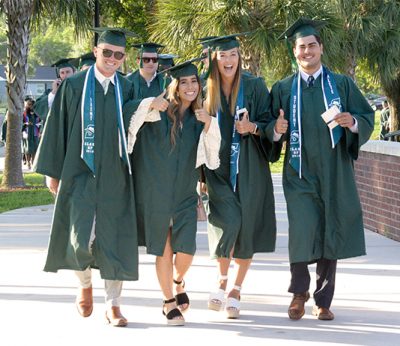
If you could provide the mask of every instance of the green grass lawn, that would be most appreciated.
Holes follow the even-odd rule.
[[[26,183],[26,188],[15,189],[6,191],[0,189],[0,213],[11,210],[25,207],[41,205],[45,205],[54,203],[54,198],[47,188],[44,185],[44,178],[42,175],[35,173],[28,173],[23,175]],[[0,183],[2,180],[3,176],[4,175],[0,174]]]
[[[370,138],[372,140],[379,140],[380,128],[380,111],[376,111],[375,113],[375,117],[374,130]]]

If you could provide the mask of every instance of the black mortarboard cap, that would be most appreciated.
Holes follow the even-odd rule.
[[[84,54],[80,56],[79,60],[79,64],[78,68],[80,69],[84,66],[90,66],[94,64],[95,64],[96,60],[96,57],[95,57],[93,52],[89,52],[89,53]]]
[[[75,68],[76,67],[72,64],[73,58],[64,58],[60,59],[51,65],[53,67],[57,67],[55,68],[59,69],[67,67]]]
[[[238,36],[243,36],[249,33],[247,32],[242,32],[244,33],[239,33],[228,35],[223,36],[219,36],[206,40],[202,40],[201,43],[202,44],[204,48],[210,47],[214,50],[221,50],[219,51],[229,50],[236,47],[239,47],[239,43],[237,39]]]
[[[170,75],[174,78],[178,78],[194,75],[198,76],[198,68],[193,63],[201,60],[201,58],[194,58],[177,65],[174,66],[159,73],[161,74],[165,74],[163,73]]]
[[[136,48],[141,50],[142,53],[146,52],[151,53],[158,53],[158,49],[165,47],[166,46],[155,43],[149,42],[144,42],[146,43],[133,44],[132,47]]]
[[[204,43],[204,42],[218,37],[219,36],[208,36],[200,38],[197,39],[200,43],[202,45],[203,49],[208,48],[208,43]]]
[[[162,65],[169,65],[173,66],[174,64],[174,59],[179,57],[178,55],[170,54],[159,54],[158,57],[159,63]]]
[[[126,37],[136,37],[137,35],[131,31],[128,30],[123,28],[98,27],[96,27],[91,29],[91,30],[96,32],[100,34],[97,44],[105,43],[117,46],[126,47]]]
[[[294,41],[299,38],[308,36],[313,35],[319,37],[319,29],[323,27],[326,23],[320,20],[314,20],[302,17],[297,20],[278,37],[278,39],[284,39],[286,38]]]

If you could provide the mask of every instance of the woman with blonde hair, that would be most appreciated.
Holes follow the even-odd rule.
[[[184,277],[192,262],[196,247],[197,215],[196,209],[198,198],[196,189],[199,178],[199,167],[204,163],[210,170],[219,167],[220,135],[216,119],[211,117],[202,106],[200,83],[196,66],[189,61],[168,69],[173,79],[168,88],[167,102],[161,95],[157,98],[144,99],[134,117],[137,121],[143,113],[147,115],[152,103],[157,101],[164,102],[166,111],[159,114],[159,116],[144,124],[137,133],[137,138],[131,158],[135,188],[136,206],[139,233],[142,232],[139,242],[147,246],[147,252],[156,256],[156,272],[163,295],[163,312],[169,325],[181,325],[185,322],[182,313],[189,308],[189,299],[184,289]],[[129,137],[136,137],[136,133],[130,130]],[[129,147],[133,145],[130,140]]]
[[[217,259],[219,275],[217,291],[210,294],[208,305],[210,309],[219,311],[223,307],[228,280],[228,271],[233,258],[237,268],[232,289],[228,292],[225,309],[228,318],[238,318],[240,313],[240,291],[254,254],[258,252],[271,252],[275,250],[276,229],[275,210],[272,181],[268,161],[277,158],[273,156],[273,145],[268,139],[272,128],[267,127],[270,120],[270,96],[263,79],[242,71],[239,44],[236,38],[239,34],[214,38],[206,42],[212,51],[211,70],[207,83],[206,110],[212,115],[217,117],[223,142],[220,151],[220,167],[214,171],[206,169],[205,174],[209,194],[208,217],[208,231],[211,257]]]

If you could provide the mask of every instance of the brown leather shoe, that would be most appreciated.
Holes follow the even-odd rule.
[[[313,315],[318,317],[319,320],[333,320],[334,318],[334,314],[327,308],[315,306],[314,305],[312,313]]]
[[[293,320],[298,320],[302,318],[305,313],[305,309],[304,307],[305,303],[309,300],[310,296],[309,292],[304,292],[306,293],[294,294],[290,305],[288,311],[289,318]]]
[[[77,309],[80,315],[84,317],[88,317],[92,314],[93,308],[93,300],[92,287],[88,287],[90,288],[79,288],[79,290],[78,294],[76,298],[76,303]]]
[[[117,327],[123,327],[127,326],[128,322],[126,318],[121,314],[120,307],[114,306],[111,307],[111,308],[107,310],[105,315],[107,320],[110,325]]]

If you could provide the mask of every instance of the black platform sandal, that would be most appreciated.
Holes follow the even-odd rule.
[[[163,301],[163,307],[162,312],[164,316],[166,316],[168,325],[177,326],[182,326],[186,323],[181,312],[178,308],[175,308],[171,310],[167,313],[165,313],[165,310],[166,304],[176,302],[176,298],[171,298],[171,299]],[[182,319],[178,319],[175,317],[182,317]]]
[[[184,312],[188,310],[190,303],[189,297],[188,296],[186,292],[182,292],[175,295],[176,302],[181,312]],[[186,287],[185,286],[185,281],[183,280],[179,281],[175,280],[172,281],[177,285],[182,285],[182,288]],[[187,304],[187,307],[183,309],[179,307],[185,304]]]

